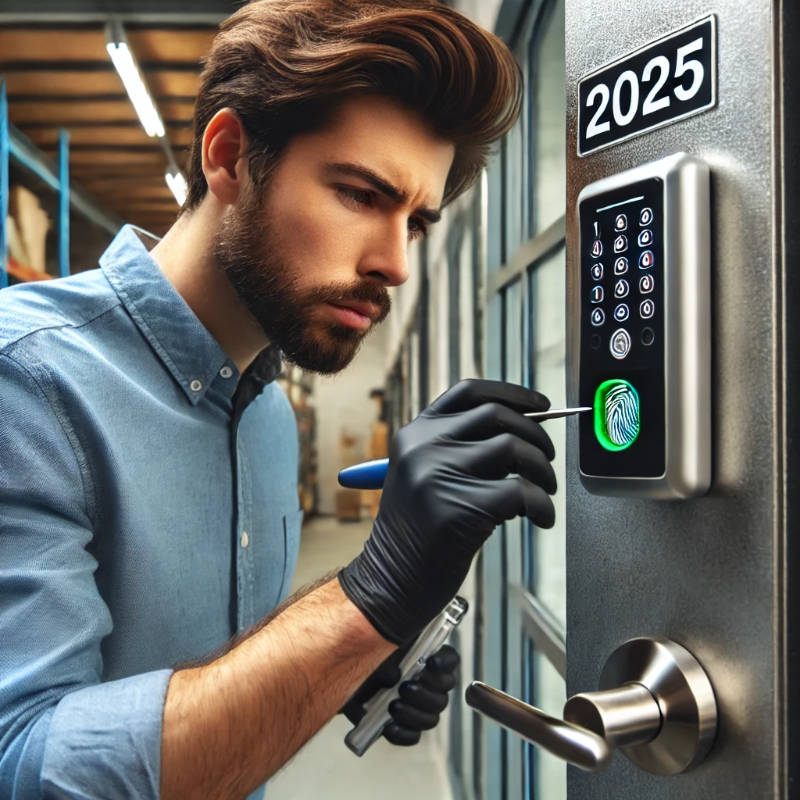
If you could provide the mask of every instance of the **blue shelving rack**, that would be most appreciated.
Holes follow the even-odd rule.
[[[6,269],[8,249],[6,222],[8,211],[10,164],[11,160],[39,178],[58,194],[58,254],[59,272],[61,276],[69,276],[70,209],[75,210],[94,223],[114,235],[122,225],[122,221],[97,206],[90,197],[77,187],[69,185],[69,132],[63,129],[59,130],[58,161],[54,162],[46,156],[25,136],[10,123],[5,82],[0,77],[0,290],[8,285],[8,277]]]

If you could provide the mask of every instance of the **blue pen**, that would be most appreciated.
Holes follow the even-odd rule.
[[[383,458],[360,463],[341,470],[338,475],[338,481],[340,485],[347,488],[364,489],[379,489],[383,486],[389,462],[389,458]],[[538,420],[544,420],[564,417],[592,410],[591,407],[574,407],[576,408],[557,409],[541,412],[535,412],[525,413],[524,416]]]

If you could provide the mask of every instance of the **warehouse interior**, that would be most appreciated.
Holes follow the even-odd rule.
[[[130,223],[160,237],[172,226],[183,198],[181,183],[191,141],[193,107],[202,61],[220,22],[240,5],[222,0],[137,0],[65,0],[32,4],[9,0],[0,9],[0,153],[4,222],[0,244],[6,255],[6,285],[57,278],[93,268],[120,226]],[[487,178],[445,212],[443,223],[424,244],[411,245],[412,275],[406,285],[394,291],[392,315],[367,341],[350,367],[336,377],[319,377],[287,365],[279,378],[297,417],[301,459],[298,489],[305,522],[294,588],[350,560],[368,534],[381,493],[340,488],[335,479],[338,469],[361,460],[386,456],[393,432],[457,379],[485,373],[484,241]],[[482,739],[457,688],[450,711],[418,747],[407,751],[382,743],[359,761],[340,742],[349,727],[340,716],[276,777],[267,793],[272,797],[374,797],[377,783],[382,797],[405,796],[410,785],[419,796],[444,799],[479,796],[494,783],[507,780],[486,754],[508,746],[505,733],[490,729]],[[452,3],[488,29],[505,28],[506,39],[519,38],[517,52],[526,58],[524,39],[542,35],[549,44],[538,58],[555,59],[556,75],[563,70],[563,3],[506,4],[473,2]],[[548,800],[556,800],[565,789],[564,768],[545,754],[533,778],[533,752],[527,746],[510,754],[515,783],[548,788]],[[556,104],[544,122],[543,155],[560,168],[558,140],[563,134],[563,80],[547,84]],[[111,55],[122,46],[127,49],[153,106],[141,116],[126,84]],[[480,645],[477,616],[457,639],[467,677],[483,662],[501,667]],[[563,697],[563,679],[548,663],[535,678],[554,709]],[[549,276],[540,281],[559,292],[559,228],[543,217],[537,224],[556,245]],[[541,362],[553,361],[553,388],[558,387],[564,348],[555,340]],[[552,572],[548,578],[559,615],[563,588]],[[474,603],[480,579],[472,577],[463,592]],[[545,545],[558,555],[563,539]],[[552,202],[543,196],[541,209]]]

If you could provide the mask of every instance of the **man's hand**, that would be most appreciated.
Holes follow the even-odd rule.
[[[457,592],[478,549],[499,523],[524,514],[541,528],[553,526],[555,511],[549,495],[556,491],[556,479],[550,462],[555,454],[551,440],[538,423],[524,416],[522,412],[547,410],[548,398],[521,386],[486,380],[464,380],[449,390],[398,433],[393,442],[379,512],[363,551],[338,574],[345,595],[357,606],[382,636],[399,645],[408,642],[434,617]]]
[[[456,684],[456,673],[460,660],[458,652],[447,644],[427,659],[425,668],[412,680],[404,682],[399,688],[400,699],[394,700],[388,708],[393,720],[383,729],[383,736],[392,744],[404,746],[414,745],[419,742],[422,731],[434,728],[438,723],[440,713],[446,708],[449,698],[448,694]],[[365,714],[364,704],[380,690],[396,685],[400,679],[399,665],[408,648],[402,648],[397,650],[378,667],[348,701],[341,710],[355,726]]]

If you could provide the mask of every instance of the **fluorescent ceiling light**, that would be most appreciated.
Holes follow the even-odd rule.
[[[188,187],[185,179],[183,175],[179,170],[174,172],[167,172],[165,176],[166,182],[169,188],[172,192],[179,205],[183,206],[188,193]]]
[[[155,137],[162,137],[166,134],[162,120],[148,91],[138,67],[126,42],[108,40],[106,47],[110,57],[123,83],[140,120],[148,136]]]

